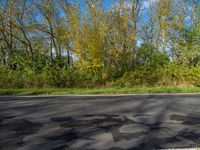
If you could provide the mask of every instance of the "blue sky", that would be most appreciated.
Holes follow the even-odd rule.
[[[109,8],[109,7],[111,4],[111,0],[105,0],[104,2],[104,6],[105,8]]]

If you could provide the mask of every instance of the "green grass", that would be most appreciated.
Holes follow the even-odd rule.
[[[77,94],[135,94],[154,93],[200,93],[200,88],[193,88],[187,87],[189,88],[183,87],[137,87],[133,88],[101,88],[87,89],[85,88],[81,89],[55,88],[43,88],[19,89],[0,89],[0,95],[58,95]]]

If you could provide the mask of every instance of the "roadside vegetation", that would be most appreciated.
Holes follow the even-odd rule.
[[[20,96],[27,95],[66,95],[75,94],[79,95],[92,94],[149,94],[170,93],[198,93],[200,92],[200,88],[195,87],[195,88],[175,87],[137,87],[133,88],[97,88],[93,89],[89,88],[78,88],[80,89],[68,88],[31,88],[25,89],[27,88],[21,89],[0,89],[0,95],[16,95]]]
[[[198,0],[129,0],[109,1],[109,5],[103,0],[79,0],[81,1],[55,0],[2,0],[0,3],[0,89],[0,95],[11,94],[21,95],[30,94],[69,94],[76,93],[80,94],[113,93],[147,93],[176,92],[199,92],[200,82],[200,5]]]

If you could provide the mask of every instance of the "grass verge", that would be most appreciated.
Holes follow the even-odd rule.
[[[133,88],[104,88],[88,89],[82,88],[84,89],[77,89],[59,88],[41,88],[19,89],[0,89],[0,95],[59,95],[78,94],[136,94],[155,93],[200,93],[200,88],[182,87],[137,87]]]

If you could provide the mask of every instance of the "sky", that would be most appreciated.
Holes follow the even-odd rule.
[[[109,8],[110,4],[111,6],[111,1],[109,0],[105,0],[104,2],[104,6],[105,8]]]
[[[111,4],[112,0],[108,0],[104,0],[104,4],[105,8],[109,8],[109,7]],[[145,7],[148,7],[148,3],[147,0],[141,0],[145,2],[144,3]],[[149,0],[154,3],[154,2],[158,2],[160,0]],[[197,3],[200,4],[200,0],[197,0]],[[119,0],[113,0],[115,2],[116,1],[117,2]]]

